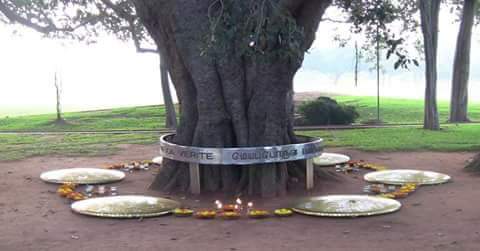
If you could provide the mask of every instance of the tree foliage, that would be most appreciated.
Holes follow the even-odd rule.
[[[447,0],[446,3],[449,9],[449,12],[452,13],[456,14],[458,18],[457,19],[456,21],[459,22],[461,21],[461,17],[464,10],[463,9],[464,0]],[[475,25],[478,25],[480,22],[480,0],[475,0],[476,2],[476,6],[474,11],[475,17]]]
[[[95,42],[99,34],[105,33],[112,34],[122,40],[133,42],[139,52],[153,52],[157,50],[153,44],[150,36],[136,13],[134,1],[128,0],[0,0],[0,11],[7,21],[21,24],[32,28],[51,37],[69,38],[89,42]],[[236,0],[213,0],[209,9],[209,17],[211,24],[211,32],[205,38],[205,45],[202,53],[214,51],[221,52],[229,41],[233,40],[237,41],[235,48],[238,55],[251,55],[256,54],[300,60],[308,47],[308,41],[303,41],[305,31],[297,23],[291,12],[287,11],[284,6],[290,4],[285,0],[250,0],[242,1],[241,8]],[[412,56],[407,33],[416,31],[419,25],[417,20],[412,15],[418,11],[415,1],[407,0],[395,1],[365,0],[361,1],[343,0],[335,0],[333,5],[342,9],[348,17],[346,21],[351,24],[351,32],[365,34],[366,41],[362,47],[366,52],[379,38],[383,48],[388,50],[387,59],[392,55],[396,55],[395,67],[408,68],[409,63],[418,65],[418,59]],[[400,24],[402,36],[398,34],[397,28]],[[249,13],[246,19],[244,13]]]
[[[350,34],[339,34],[336,38],[342,46],[352,39],[352,35],[361,36],[363,41],[361,45],[362,55],[366,55],[366,61],[372,61],[376,56],[375,48],[378,40],[381,50],[387,50],[386,59],[390,59],[392,55],[396,57],[393,65],[395,69],[402,68],[407,69],[411,65],[419,66],[418,50],[420,49],[420,42],[416,35],[419,25],[418,20],[413,16],[419,11],[415,1],[407,0],[394,1],[392,0],[385,1],[377,0],[353,1],[347,1],[337,0],[335,3],[337,7],[341,8],[346,16],[345,22],[350,24]]]
[[[235,48],[238,56],[252,56],[256,54],[264,55],[271,59],[276,58],[285,58],[296,61],[303,57],[303,55],[307,48],[304,38],[304,31],[296,22],[292,14],[281,7],[279,2],[271,0],[253,0],[245,1],[239,6],[238,4],[234,5],[235,0],[215,0],[210,6],[209,11],[209,15],[211,31],[206,40],[208,49],[217,53],[222,53],[226,49],[225,46],[230,41],[236,41]],[[248,17],[245,18],[244,13],[248,13]]]
[[[95,42],[100,34],[106,33],[115,36],[124,41],[132,41],[139,52],[156,52],[156,49],[152,49],[152,42],[149,35],[137,16],[132,2],[128,0],[119,0],[115,1],[111,0],[0,0],[0,17],[3,13],[3,18],[4,22],[17,23],[31,28],[49,37],[68,39],[73,39],[90,43]]]

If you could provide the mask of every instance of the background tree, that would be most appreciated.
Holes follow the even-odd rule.
[[[432,130],[440,130],[436,97],[437,75],[437,59],[438,37],[438,22],[441,0],[419,0],[418,3],[420,11],[422,33],[424,41],[425,60],[426,68],[425,72],[426,80],[425,102],[424,121],[424,128]]]
[[[59,1],[32,1],[10,0],[0,0],[0,14],[7,18],[3,22],[17,23],[33,29],[47,36],[55,38],[65,38],[78,40],[88,42],[86,43],[94,42],[100,33],[107,33],[112,34],[123,41],[132,41],[138,53],[153,53],[158,54],[160,59],[162,59],[158,49],[156,49],[149,35],[139,21],[131,1],[125,0],[112,1],[110,0],[69,1],[65,0]],[[160,67],[161,85],[166,114],[166,122],[165,126],[168,128],[176,128],[177,121],[175,108],[170,91],[168,73],[168,69],[164,66],[166,62],[160,62]]]
[[[148,33],[140,22],[137,15],[136,15],[132,1],[124,0],[113,2],[110,0],[101,0],[104,6],[97,4],[97,7],[105,17],[109,17],[110,22],[104,23],[107,29],[114,32],[121,40],[125,40],[130,37],[139,53],[155,53],[159,55],[160,63],[160,73],[161,85],[166,114],[165,126],[168,128],[177,128],[177,118],[175,108],[170,90],[170,82],[168,72],[168,68],[166,65],[166,59],[161,54],[159,49],[150,49],[155,46]],[[151,48],[146,48],[144,44],[145,44]],[[114,11],[110,13],[108,10]],[[124,38],[126,34],[128,38]],[[125,29],[128,31],[123,31]]]
[[[479,6],[477,0],[464,0],[463,2],[459,33],[457,37],[457,42],[455,54],[453,75],[452,82],[452,89],[450,113],[450,122],[469,122],[467,111],[468,111],[468,83],[470,67],[471,39],[475,16],[479,17]],[[480,170],[480,154],[477,154],[466,167],[467,169],[474,170]]]
[[[474,20],[479,11],[478,6],[478,0],[464,0],[463,3],[459,32],[458,32],[455,55],[453,68],[452,87],[450,109],[450,122],[469,122],[467,111],[468,111],[468,86],[470,66],[471,43]]]
[[[343,48],[350,40],[355,40],[355,82],[357,82],[358,60],[358,40],[362,40],[361,47],[361,54],[366,56],[362,58],[368,62],[375,62],[375,66],[377,75],[377,120],[369,121],[373,123],[381,123],[380,116],[380,75],[382,51],[387,51],[386,56],[386,60],[391,59],[394,55],[393,65],[395,70],[400,69],[409,69],[410,64],[418,65],[418,59],[411,56],[417,54],[416,51],[412,51],[412,43],[418,43],[415,34],[419,25],[413,16],[418,10],[415,1],[392,1],[367,0],[363,1],[355,1],[351,2],[337,1],[336,5],[343,9],[348,20],[342,20],[326,18],[326,20],[351,24],[351,34],[337,34],[335,38]]]
[[[390,59],[394,55],[393,64],[395,69],[401,68],[408,69],[411,64],[418,65],[418,58],[414,56],[418,52],[415,45],[419,42],[416,35],[419,24],[414,16],[418,11],[418,7],[415,1],[409,0],[394,1],[392,0],[383,1],[375,0],[353,1],[338,1],[334,2],[337,7],[343,9],[346,16],[346,20],[334,20],[332,21],[351,24],[350,30],[351,34],[337,34],[335,38],[343,48],[353,37],[356,43],[361,40],[361,49],[367,61],[377,61],[377,51],[376,49],[378,41],[381,50],[387,50],[386,59]],[[333,20],[329,18],[326,21]]]
[[[160,74],[162,91],[166,112],[166,118],[165,127],[174,129],[177,128],[177,118],[176,114],[175,107],[170,90],[170,84],[168,71],[168,67],[166,63],[166,59],[162,57],[161,53],[158,53],[160,57]]]
[[[57,72],[55,72],[54,77],[54,85],[56,92],[56,118],[55,123],[61,125],[66,123],[62,115],[61,104],[61,82],[58,77]]]
[[[424,129],[438,130],[440,128],[439,123],[436,96],[437,74],[438,20],[441,0],[423,0],[413,1],[411,0],[389,1],[365,0],[367,1],[353,1],[351,2],[339,1],[340,6],[348,5],[346,9],[354,29],[352,29],[353,33],[364,33],[367,47],[365,49],[368,58],[368,51],[371,55],[375,55],[376,41],[380,40],[382,48],[387,50],[387,60],[392,54],[397,56],[394,65],[395,70],[400,67],[408,69],[410,64],[419,65],[417,58],[410,56],[416,54],[407,48],[418,48],[409,43],[406,33],[414,34],[419,26],[421,27],[423,38],[423,51],[425,55],[425,74],[426,78]],[[398,36],[397,29],[391,29],[388,24],[400,24],[401,30],[401,36]],[[420,9],[420,24],[414,16]],[[413,45],[417,44],[416,39],[412,39]],[[383,20],[380,25],[377,25],[378,20]],[[376,32],[376,26],[380,29],[379,33]]]

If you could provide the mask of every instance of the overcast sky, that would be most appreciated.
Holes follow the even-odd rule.
[[[109,37],[99,39],[99,43],[90,45],[45,39],[36,33],[22,28],[15,27],[21,31],[21,35],[14,35],[12,26],[0,25],[0,81],[2,88],[0,94],[0,115],[6,115],[45,112],[53,112],[55,107],[55,90],[53,85],[54,73],[58,72],[63,84],[63,98],[64,110],[68,111],[123,106],[157,104],[162,103],[157,54],[137,54],[131,44],[121,42]],[[333,40],[336,24],[322,22],[319,32],[319,36],[305,61],[304,66],[297,75],[295,82],[295,91],[313,91],[360,95],[376,95],[374,74],[365,69],[361,74],[359,87],[353,87],[353,49],[349,47],[340,49]],[[439,99],[448,99],[450,90],[450,76],[458,24],[453,24],[454,17],[443,11],[441,21],[441,27],[439,45]],[[394,72],[389,63],[382,78],[382,95],[412,98],[422,98],[424,86],[422,68],[411,71]],[[480,36],[477,28],[474,33],[472,48],[472,58],[471,99],[480,101],[480,77],[478,53]],[[340,27],[340,31],[347,32],[348,29]]]

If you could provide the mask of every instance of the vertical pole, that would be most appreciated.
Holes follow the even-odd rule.
[[[379,24],[377,24],[376,31],[376,55],[377,65],[376,63],[377,79],[377,123],[380,123],[380,48],[379,43],[380,45],[379,28]]]
[[[355,87],[359,86],[358,85],[358,78],[359,62],[359,57],[358,44],[356,40],[355,43],[355,68],[354,73]]]
[[[313,189],[314,185],[314,174],[313,159],[307,159],[306,162],[306,189],[309,190]]]
[[[191,193],[196,195],[200,194],[201,189],[200,186],[200,175],[199,164],[197,163],[189,163],[190,181],[190,187]]]

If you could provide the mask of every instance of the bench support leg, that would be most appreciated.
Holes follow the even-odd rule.
[[[200,194],[201,189],[200,186],[200,173],[199,164],[197,163],[189,163],[190,183],[190,187],[191,193],[196,195]]]
[[[313,159],[307,159],[306,162],[306,189],[309,190],[313,189],[314,185],[314,174]]]

